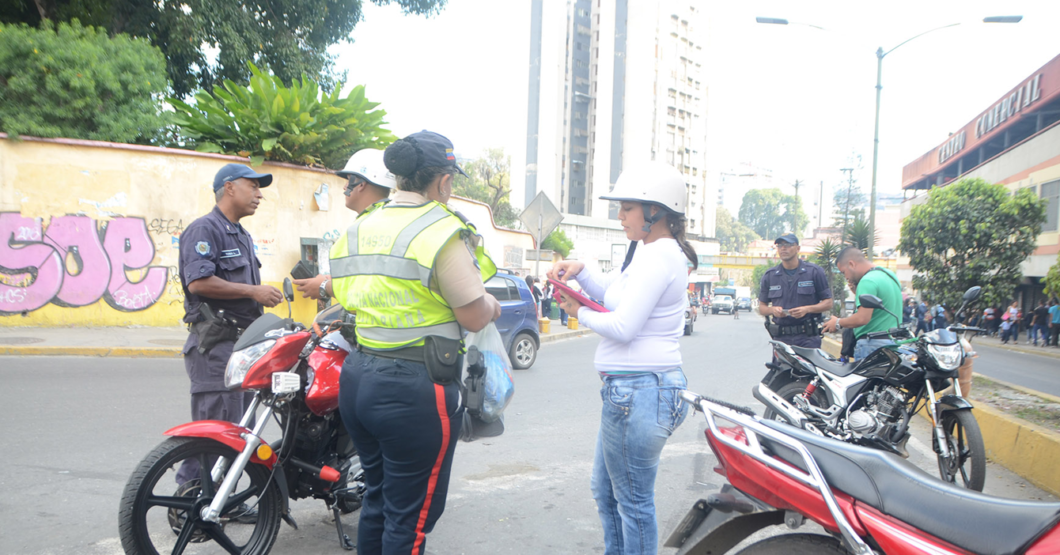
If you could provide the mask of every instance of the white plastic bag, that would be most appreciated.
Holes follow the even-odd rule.
[[[464,365],[467,389],[467,408],[471,415],[489,423],[500,420],[506,407],[514,394],[514,383],[512,375],[512,366],[500,334],[493,322],[478,332],[470,333],[465,340],[465,345],[468,351],[464,358]],[[478,365],[484,368],[484,373],[476,375]],[[475,351],[481,354],[481,360],[475,355]]]

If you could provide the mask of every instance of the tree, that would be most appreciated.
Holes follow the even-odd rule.
[[[767,239],[777,237],[789,231],[800,235],[807,219],[802,207],[801,199],[793,195],[785,195],[778,189],[754,189],[749,191],[744,195],[739,214],[739,220],[752,229],[760,236]]]
[[[148,143],[157,138],[165,122],[159,115],[158,95],[166,89],[165,62],[161,53],[146,41],[122,35],[111,37],[102,29],[82,26],[77,20],[53,26],[49,21],[37,29],[22,25],[0,25],[0,130],[16,137],[21,134],[43,137],[60,137],[130,143]]]
[[[852,185],[847,183],[841,183],[836,186],[834,190],[833,203],[833,225],[837,227],[843,226],[844,221],[851,222],[858,219],[864,219],[866,214],[866,208],[868,204],[867,196],[862,192],[855,179]]]
[[[720,243],[721,252],[744,252],[749,243],[760,238],[753,230],[734,218],[723,206],[718,205],[716,209],[716,236]]]
[[[543,250],[552,250],[559,253],[565,258],[569,255],[570,251],[574,248],[573,243],[566,235],[564,231],[557,229],[548,235],[544,241],[542,241],[540,248]]]
[[[773,266],[769,264],[763,264],[755,266],[752,272],[750,285],[752,289],[752,297],[757,297],[762,279],[768,270]]]
[[[112,34],[122,33],[147,39],[162,51],[175,96],[182,99],[200,87],[209,90],[226,79],[245,85],[251,77],[246,61],[269,67],[287,86],[304,75],[322,84],[328,92],[345,78],[335,73],[334,58],[326,49],[341,41],[348,41],[355,26],[362,18],[362,0],[183,0],[179,2],[138,0],[14,0],[13,4],[0,9],[0,22],[39,25],[44,21],[69,21],[77,17],[86,24],[105,28]],[[440,12],[448,0],[372,0],[376,5],[399,4],[405,13],[430,16]]]
[[[1045,293],[1054,297],[1060,297],[1060,255],[1058,255],[1057,261],[1049,270],[1044,278],[1045,288]]]
[[[868,220],[862,217],[858,217],[851,222],[847,227],[843,243],[849,245],[854,246],[867,253],[870,242],[870,236],[872,237],[871,241],[872,247],[878,244],[878,233],[871,229]]]
[[[932,189],[926,202],[912,208],[910,215],[903,221],[899,249],[910,258],[911,264],[917,273],[913,278],[913,287],[950,306],[959,306],[964,291],[977,284],[984,289],[980,304],[992,306],[1007,303],[1021,278],[1020,265],[1033,251],[1045,217],[1045,204],[1031,190],[1023,189],[1011,194],[1004,185],[990,183],[977,178],[963,180],[945,187]]]
[[[844,246],[826,237],[818,246],[811,261],[824,269],[827,278],[832,292],[833,302],[832,313],[836,315],[840,314],[848,293],[847,283],[843,274],[836,268],[835,263],[836,258]]]
[[[454,194],[482,202],[489,205],[493,213],[494,220],[501,226],[512,227],[518,223],[518,213],[512,208],[508,199],[510,194],[510,157],[504,154],[503,148],[489,148],[484,151],[481,157],[462,165],[468,177],[457,174],[454,179],[453,190]]]
[[[204,91],[196,93],[194,106],[173,98],[167,100],[176,109],[171,118],[195,150],[251,157],[253,165],[260,164],[263,159],[340,169],[353,153],[364,148],[384,148],[397,138],[384,125],[385,111],[376,109],[379,104],[366,100],[363,86],[354,87],[345,98],[341,97],[341,86],[329,94],[321,94],[315,82],[302,78],[287,88],[278,77],[264,73],[252,64],[247,63],[253,75],[250,86],[246,87],[227,81],[211,93]]]

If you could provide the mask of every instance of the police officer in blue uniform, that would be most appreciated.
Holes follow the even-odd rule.
[[[824,270],[816,265],[799,259],[799,243],[796,235],[788,233],[777,238],[775,244],[781,260],[781,264],[767,271],[761,281],[759,297],[759,313],[767,317],[767,328],[774,339],[792,345],[813,348],[821,348],[821,338],[816,329],[818,314],[830,311],[833,305],[832,293]]]
[[[273,175],[256,173],[245,165],[229,164],[217,171],[213,185],[217,203],[212,211],[191,223],[180,236],[179,272],[185,298],[185,321],[191,332],[183,348],[185,367],[191,382],[191,411],[193,420],[219,420],[239,422],[253,397],[252,393],[240,390],[230,391],[224,386],[224,372],[240,331],[264,313],[262,306],[274,307],[282,300],[282,293],[273,286],[261,285],[260,272],[261,263],[255,255],[252,237],[239,223],[241,219],[254,214],[263,197],[259,189],[271,185]],[[195,464],[185,463],[178,472],[177,482],[183,485],[199,473]]]

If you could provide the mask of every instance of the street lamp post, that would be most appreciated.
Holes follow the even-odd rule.
[[[882,85],[882,65],[884,57],[905,44],[929,33],[962,24],[958,22],[927,30],[904,41],[887,51],[880,47],[876,50],[877,64],[876,98],[871,188],[870,198],[869,237],[875,237],[875,221],[877,190],[877,179],[880,109]],[[1022,20],[1022,16],[991,16],[983,19],[983,23],[1017,23]],[[789,25],[789,20],[779,18],[756,17],[756,23],[767,24]],[[873,256],[874,245],[870,242],[867,254],[870,261]],[[802,24],[819,29],[824,29],[814,25]]]

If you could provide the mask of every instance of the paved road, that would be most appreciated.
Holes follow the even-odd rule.
[[[6,463],[0,469],[0,521],[4,521],[0,553],[109,555],[121,553],[117,532],[118,499],[125,481],[138,461],[163,439],[162,431],[187,419],[187,379],[180,361],[97,358],[10,358],[0,358],[0,375],[8,392],[0,406],[0,420],[6,424],[3,443]],[[581,554],[602,552],[602,533],[588,484],[599,415],[599,383],[590,363],[598,339],[592,336],[548,345],[532,369],[517,373],[517,393],[506,415],[507,431],[502,437],[458,445],[448,505],[436,531],[427,538],[429,554]],[[682,340],[690,389],[756,407],[748,389],[762,376],[769,353],[760,319],[743,313],[739,322],[723,315],[700,317],[695,334]],[[660,535],[665,537],[693,502],[718,488],[722,479],[711,470],[717,462],[704,442],[702,417],[691,418],[676,431],[664,451],[656,490]],[[303,500],[293,505],[298,531],[283,525],[274,553],[342,553],[323,503]],[[993,464],[988,469],[988,491],[1006,497],[1045,498],[1049,496]],[[923,442],[910,441],[913,461],[934,473],[934,462]],[[919,429],[915,437],[928,438],[927,430]],[[355,518],[346,519],[355,531]]]
[[[981,355],[974,361],[974,370],[980,374],[1060,397],[1060,359],[1047,356],[1003,349],[991,345],[992,339],[974,340],[975,349]]]

